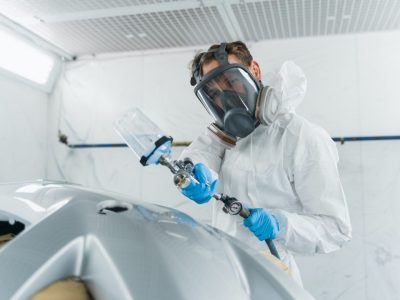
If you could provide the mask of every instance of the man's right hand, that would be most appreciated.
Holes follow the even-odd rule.
[[[199,204],[203,204],[208,202],[212,197],[215,193],[218,183],[218,179],[212,180],[212,176],[210,171],[203,163],[199,163],[195,165],[193,170],[194,176],[198,183],[193,181],[185,188],[181,189],[182,193],[187,197]]]
[[[280,229],[280,225],[278,221],[275,216],[271,214],[262,208],[251,208],[250,211],[250,216],[246,218],[243,222],[244,226],[246,226],[260,241],[265,240],[272,240],[276,238],[278,234]]]

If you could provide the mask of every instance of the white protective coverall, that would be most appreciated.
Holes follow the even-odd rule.
[[[282,260],[290,269],[295,280],[301,285],[301,278],[292,254],[296,253],[308,255],[316,253],[327,253],[338,249],[351,238],[351,226],[345,197],[337,169],[338,157],[336,146],[326,131],[294,113],[294,109],[303,99],[306,88],[306,78],[301,69],[292,62],[285,62],[276,76],[272,84],[279,100],[279,116],[270,126],[260,125],[248,136],[238,141],[235,147],[230,149],[208,130],[200,136],[182,153],[181,157],[190,157],[195,162],[202,162],[219,175],[219,192],[236,198],[249,208],[264,208],[278,218],[280,226],[279,234],[274,242]],[[255,249],[262,251],[267,249],[266,243],[258,240],[244,225],[242,217],[225,214],[222,210],[223,203],[213,200],[213,212],[212,225],[236,237]]]

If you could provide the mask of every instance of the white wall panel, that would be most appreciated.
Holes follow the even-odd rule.
[[[283,60],[290,59],[300,65],[307,77],[308,88],[305,99],[299,108],[298,113],[321,125],[333,135],[358,135],[360,131],[358,93],[356,47],[357,39],[353,36],[338,36],[332,37],[309,38],[258,43],[253,46],[253,56],[260,62],[264,76],[268,78],[268,72],[279,67]],[[340,115],[340,122],[337,121]]]
[[[0,120],[1,124],[0,129],[0,182],[27,180],[44,178],[46,176],[47,152],[47,109],[48,97],[46,93],[37,90],[15,80],[0,75]]]
[[[392,32],[379,35],[375,35],[373,39],[368,38],[368,35],[361,35],[357,37],[357,56],[359,59],[359,86],[360,110],[362,133],[366,135],[371,134],[399,134],[400,126],[399,109],[400,111],[400,80],[399,76],[400,56],[400,36],[399,32]]]
[[[193,140],[211,120],[195,97],[189,84],[188,63],[195,51],[188,50],[174,53],[140,55],[110,59],[101,58],[68,63],[51,101],[49,178],[60,178],[90,186],[113,190],[163,205],[176,207],[203,221],[209,221],[209,206],[196,206],[182,197],[172,184],[170,174],[161,167],[142,167],[128,148],[71,150],[57,141],[58,128],[69,136],[69,143],[117,143],[121,142],[112,129],[112,121],[124,111],[133,106],[139,106],[157,123],[177,140]],[[270,41],[251,44],[251,50],[260,64],[265,78],[285,60],[291,59],[302,67],[308,78],[308,91],[305,99],[298,109],[299,114],[324,127],[333,136],[378,135],[400,134],[399,114],[400,108],[398,71],[400,67],[400,32],[379,33]],[[355,237],[343,250],[332,254],[298,258],[305,285],[318,299],[393,299],[400,297],[400,288],[395,281],[400,275],[400,240],[396,230],[400,223],[398,216],[400,208],[396,200],[400,197],[399,158],[399,142],[357,142],[338,145],[340,156],[340,170],[348,201]],[[176,148],[175,156],[183,149]]]

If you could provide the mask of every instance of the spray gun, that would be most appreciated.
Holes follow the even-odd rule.
[[[117,132],[137,156],[143,166],[160,164],[167,167],[173,175],[173,179],[174,183],[178,188],[182,189],[190,185],[191,182],[197,182],[193,172],[194,164],[190,158],[185,158],[182,160],[172,160],[171,153],[172,137],[168,136],[161,131],[158,126],[145,116],[139,109],[135,108],[127,113],[113,124]],[[223,202],[223,211],[228,214],[233,215],[239,215],[244,218],[250,217],[250,211],[236,198],[221,194],[214,193],[213,197],[217,200]],[[279,259],[279,255],[272,240],[265,240],[271,254]]]
[[[172,173],[174,174],[173,179],[174,183],[178,188],[182,189],[187,187],[193,181],[197,181],[194,176],[194,164],[190,158],[184,158],[184,160],[171,160],[169,156],[162,155],[160,158],[160,164],[165,166],[169,168]],[[249,210],[244,207],[241,202],[240,202],[235,198],[220,194],[215,193],[213,196],[216,200],[222,201],[224,203],[223,212],[233,215],[237,215],[238,214],[244,218],[247,218],[250,214]]]
[[[163,155],[160,158],[160,164],[165,166],[169,168],[172,173],[174,174],[173,179],[175,185],[179,188],[184,188],[188,186],[192,181],[197,181],[194,176],[193,170],[194,166],[193,161],[189,158],[184,158],[184,160],[171,160],[169,156]],[[217,200],[223,202],[223,211],[228,214],[233,215],[239,215],[245,219],[250,216],[250,212],[240,201],[233,197],[230,197],[226,195],[216,193],[212,196]],[[273,255],[279,259],[279,255],[274,244],[271,240],[264,240],[267,244],[272,255]]]

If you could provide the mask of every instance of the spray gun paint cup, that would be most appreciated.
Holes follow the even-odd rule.
[[[135,108],[128,111],[120,118],[114,122],[114,127],[116,131],[131,149],[140,160],[141,164],[145,166],[153,164],[159,164],[161,156],[167,156],[171,154],[172,138],[168,136],[138,108]]]

